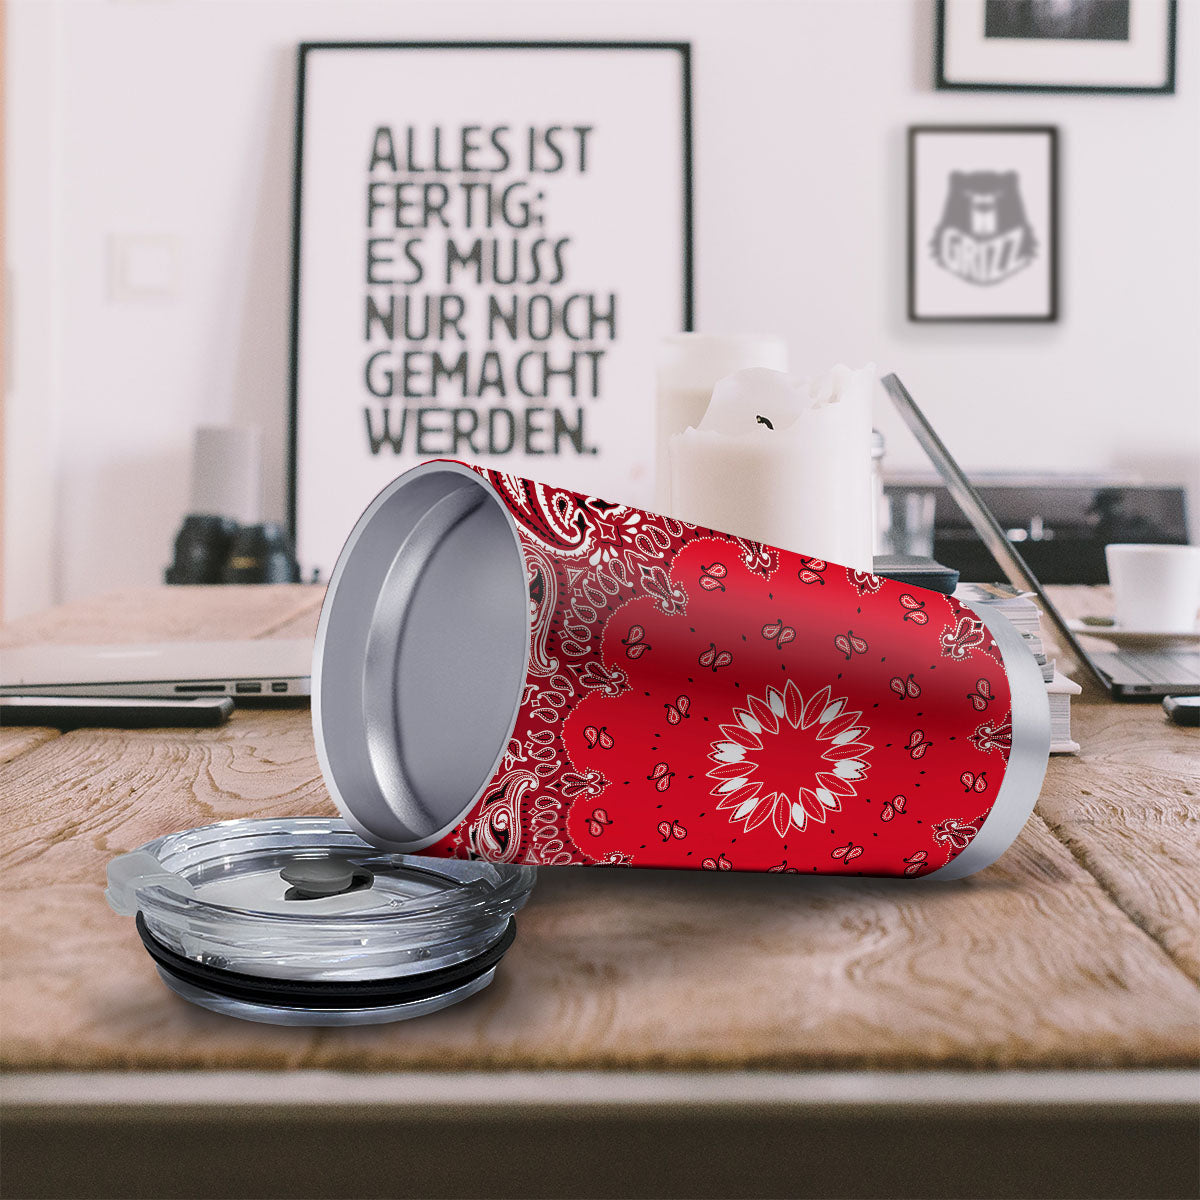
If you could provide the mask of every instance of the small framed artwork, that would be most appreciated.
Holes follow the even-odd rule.
[[[1049,126],[926,126],[909,128],[908,279],[908,316],[912,321],[1055,321],[1058,312],[1057,129]]]
[[[689,44],[670,42],[411,42],[302,44],[299,50],[294,226],[289,513],[303,575],[327,579],[345,539],[372,498],[397,475],[428,458],[449,457],[634,504],[650,504],[653,488],[653,375],[659,340],[692,325],[691,117]]]
[[[936,32],[936,87],[951,90],[1143,93],[1174,93],[1175,83],[1177,0],[938,0]]]

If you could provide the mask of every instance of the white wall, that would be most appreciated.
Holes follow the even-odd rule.
[[[975,469],[1135,470],[1151,481],[1188,482],[1200,510],[1200,4],[1183,0],[1175,97],[957,94],[931,90],[932,0],[795,0],[789,3],[582,3],[425,3],[341,0],[9,0],[10,252],[15,341],[8,445],[8,614],[111,587],[158,580],[187,501],[190,430],[200,422],[258,422],[266,430],[268,515],[283,514],[294,48],[298,40],[456,38],[670,38],[694,43],[698,328],[774,330],[788,335],[798,369],[871,359],[901,372],[953,450]],[[904,317],[904,127],[917,122],[1056,123],[1061,127],[1062,238],[1060,322],[1047,326],[913,326]],[[176,295],[160,301],[111,299],[106,258],[111,235],[175,238],[182,270]],[[921,466],[920,454],[889,414],[881,414],[894,465]]]

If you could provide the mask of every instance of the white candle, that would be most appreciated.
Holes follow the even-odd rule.
[[[661,344],[658,365],[656,402],[655,509],[662,513],[671,514],[669,452],[670,437],[699,424],[710,402],[714,385],[722,378],[744,368],[767,367],[782,371],[787,369],[787,348],[782,339],[767,335],[715,335],[684,333],[665,338]]]
[[[680,519],[869,572],[872,567],[871,403],[877,373],[873,365],[855,371],[841,365],[809,381],[768,369],[740,370],[717,383],[706,412],[696,425],[670,439],[671,513]]]

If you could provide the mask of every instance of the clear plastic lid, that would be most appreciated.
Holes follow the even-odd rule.
[[[159,838],[109,863],[107,900],[117,913],[141,916],[155,941],[194,963],[240,974],[291,981],[356,982],[424,975],[476,958],[500,939],[513,915],[523,906],[536,879],[536,868],[449,859],[431,859],[384,852],[363,841],[340,820],[319,818],[226,821]]]

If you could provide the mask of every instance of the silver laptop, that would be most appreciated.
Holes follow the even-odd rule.
[[[1087,651],[1050,600],[1046,592],[895,374],[889,374],[881,381],[890,398],[945,482],[946,487],[1013,586],[1035,594],[1038,602],[1064,644],[1115,699],[1150,699],[1173,695],[1200,695],[1200,653],[1168,649],[1139,652],[1123,651],[1094,653]]]
[[[138,645],[65,645],[43,644],[0,649],[0,696],[180,697],[227,696],[244,700],[276,701],[309,696],[313,641],[308,638],[162,642]]]

